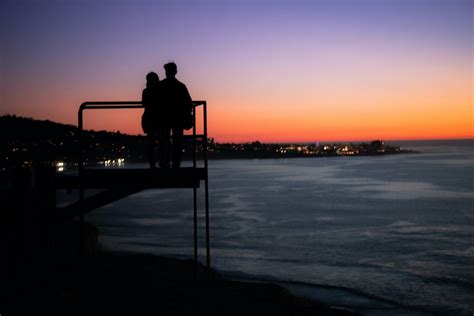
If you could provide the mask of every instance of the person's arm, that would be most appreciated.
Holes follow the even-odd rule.
[[[186,113],[191,113],[192,107],[193,107],[192,100],[192,99],[186,86],[183,83],[183,102],[185,106],[185,109]]]
[[[145,88],[142,92],[142,106],[145,108],[149,107],[148,106],[148,102],[146,90]]]

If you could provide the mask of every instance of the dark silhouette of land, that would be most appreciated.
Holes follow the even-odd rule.
[[[42,268],[40,264],[18,266],[22,275],[1,285],[4,291],[0,303],[0,307],[5,315],[29,314],[33,313],[41,315],[142,315],[146,314],[165,315],[298,315],[356,315],[352,312],[294,296],[280,286],[268,283],[252,283],[240,281],[232,281],[224,278],[213,270],[212,274],[213,284],[209,289],[205,283],[194,284],[192,260],[180,260],[145,254],[137,254],[100,251],[85,257],[78,257],[73,254],[60,256],[56,253],[55,262],[49,261]],[[204,267],[199,266],[200,273],[204,275]]]
[[[0,117],[0,171],[20,166],[30,166],[34,164],[45,164],[50,165],[59,160],[71,166],[77,165],[78,145],[77,126],[7,115]],[[298,157],[328,157],[345,155],[350,156],[368,156],[407,153],[413,153],[413,151],[394,146],[389,146],[377,141],[372,143],[354,144],[323,144],[317,145],[299,144],[267,144],[259,142],[239,143],[217,143],[210,137],[208,145],[208,155],[210,159],[287,158]],[[117,163],[119,159],[123,159],[127,162],[148,162],[147,151],[149,144],[146,136],[135,136],[123,134],[119,132],[99,131],[84,131],[85,158],[87,163],[94,164],[110,161],[110,164]],[[183,146],[183,159],[191,159],[191,143],[189,139],[184,139]],[[197,140],[198,150],[202,152],[202,142]]]

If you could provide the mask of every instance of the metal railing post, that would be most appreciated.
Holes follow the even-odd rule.
[[[83,203],[85,195],[84,193],[83,178],[84,161],[83,126],[83,110],[86,105],[84,102],[80,107],[78,114],[78,124],[79,132],[78,130],[79,144],[79,160],[78,164],[79,180],[79,202]],[[80,232],[79,251],[80,255],[84,255],[85,251],[85,235],[84,210],[82,206],[80,209],[80,217],[79,221],[80,229],[79,227]]]
[[[208,159],[207,148],[208,144],[207,129],[207,103],[205,100],[203,103],[203,111],[204,121],[203,132],[204,136],[203,143],[204,164],[205,170],[205,210],[206,232],[206,259],[208,276],[208,280],[209,286],[211,281],[211,273],[210,250],[210,243],[209,210],[209,197],[208,174]]]
[[[194,272],[196,286],[198,279],[198,246],[197,223],[197,189],[193,187],[193,225],[194,233],[193,231],[194,241]],[[193,168],[197,168],[196,139],[196,106],[193,105],[192,114],[193,112]]]

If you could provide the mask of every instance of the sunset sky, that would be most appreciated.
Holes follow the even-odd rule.
[[[83,101],[102,100],[139,100],[148,71],[155,71],[164,78],[163,64],[171,60],[178,64],[178,79],[185,83],[194,100],[207,100],[209,108],[209,135],[219,141],[305,142],[343,140],[473,138],[473,30],[474,0],[351,0],[273,1],[269,0],[161,1],[66,0],[48,1],[2,0],[0,6],[0,114],[13,114],[77,125],[77,108]],[[140,110],[89,112],[85,118],[87,128],[115,130],[134,134],[141,133]]]

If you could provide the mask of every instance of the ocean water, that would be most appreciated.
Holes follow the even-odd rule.
[[[298,294],[313,297],[332,304],[341,304],[367,315],[386,314],[473,314],[474,306],[474,140],[464,141],[397,142],[401,147],[417,150],[421,153],[371,157],[351,157],[245,160],[213,160],[209,162],[211,222],[211,251],[213,267],[231,276],[279,281]],[[92,212],[86,219],[97,224],[101,233],[100,241],[106,248],[191,258],[193,251],[192,190],[147,190]],[[203,208],[201,202],[199,220],[200,260],[205,261]]]

